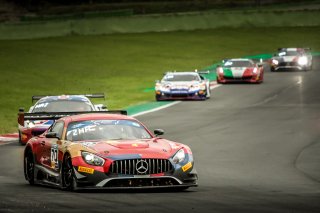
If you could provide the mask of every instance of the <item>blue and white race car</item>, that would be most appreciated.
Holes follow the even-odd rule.
[[[164,100],[204,100],[210,97],[210,91],[209,80],[200,75],[205,72],[167,72],[164,76],[161,81],[157,81],[155,87],[155,97],[157,101]]]

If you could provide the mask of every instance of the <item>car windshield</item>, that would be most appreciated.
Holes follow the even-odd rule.
[[[301,55],[301,53],[297,51],[281,51],[283,52],[279,52],[278,55],[279,56],[296,56]]]
[[[177,81],[198,81],[200,80],[198,76],[193,74],[168,74],[164,76],[163,81],[172,81],[170,82]]]
[[[252,67],[255,65],[252,62],[248,61],[236,61],[228,60],[230,61],[226,61],[223,66],[226,67]]]
[[[56,101],[45,102],[37,103],[34,107],[32,111],[33,112],[68,112],[87,111],[93,111],[92,107],[91,107],[90,103],[82,101],[61,100],[60,100],[56,100]]]
[[[145,139],[150,139],[151,136],[142,125],[134,121],[128,120],[87,120],[85,121],[73,122],[68,125],[66,136],[66,139],[72,141],[98,140],[122,140]]]

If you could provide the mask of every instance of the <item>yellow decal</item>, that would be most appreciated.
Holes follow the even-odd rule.
[[[26,134],[22,133],[21,136],[22,140],[26,140],[28,137]]]
[[[131,145],[134,147],[138,147],[138,144],[135,143]]]
[[[191,168],[192,167],[192,163],[190,162],[188,163],[183,166],[182,167],[183,172],[184,172]]]
[[[82,172],[92,174],[94,173],[94,169],[80,166],[78,168],[79,173],[80,172]]]

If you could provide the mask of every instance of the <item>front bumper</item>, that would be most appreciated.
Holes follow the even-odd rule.
[[[133,163],[131,166],[128,161],[125,165],[121,164],[120,170],[113,170],[102,167],[91,166],[81,163],[73,166],[75,177],[76,185],[78,189],[136,189],[163,188],[176,188],[183,187],[185,188],[197,186],[198,176],[194,166],[193,161],[188,160],[181,164],[175,164],[171,169],[164,172],[138,175],[128,174],[127,167],[133,168]],[[125,172],[127,174],[121,173],[112,173],[116,171]],[[161,167],[164,168],[164,164],[161,164]],[[149,164],[151,172],[151,164]]]
[[[206,94],[205,90],[199,90],[190,92],[188,91],[180,90],[182,91],[175,91],[169,92],[165,91],[156,91],[156,99],[159,100],[205,100],[206,98]]]
[[[307,65],[300,65],[296,62],[282,62],[278,64],[279,65],[273,64],[271,65],[271,69],[275,70],[275,71],[283,69],[282,70],[288,69],[293,70],[305,70],[307,67]]]
[[[226,77],[219,76],[217,79],[217,82],[220,83],[230,83],[234,82],[235,83],[239,82],[254,83],[258,83],[262,82],[262,77],[260,76],[252,76],[240,78],[236,78]]]

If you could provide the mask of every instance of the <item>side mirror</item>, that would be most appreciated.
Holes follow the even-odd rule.
[[[45,137],[48,138],[55,138],[60,139],[57,135],[57,133],[55,132],[49,132],[47,133],[46,133]]]
[[[163,135],[164,134],[164,130],[160,129],[156,129],[155,128],[154,133],[156,136]]]

